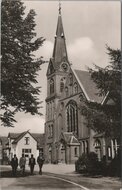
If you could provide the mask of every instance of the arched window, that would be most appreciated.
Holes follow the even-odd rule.
[[[48,137],[50,137],[51,133],[51,126],[49,124],[48,129]]]
[[[68,98],[69,92],[68,87],[65,87],[66,98],[67,96]]]
[[[54,80],[52,78],[50,81],[50,94],[53,94],[54,92]]]
[[[61,79],[60,84],[60,92],[62,92],[64,88],[64,83],[63,79]]]
[[[78,151],[76,146],[74,149],[74,156],[77,157],[78,155]]]
[[[83,150],[82,148],[84,154],[85,152],[85,141],[83,141],[82,144]]]
[[[58,119],[58,127],[57,125],[58,134],[62,134],[61,133],[63,130],[63,119],[61,114],[59,114]]]
[[[86,141],[86,151],[87,155],[89,151],[88,143],[87,139]]]
[[[101,143],[99,139],[96,139],[94,144],[95,148],[95,151],[98,157],[98,160],[101,161]]]
[[[73,76],[71,72],[69,75],[69,84],[72,85],[73,83]]]
[[[75,94],[78,93],[78,86],[76,82],[74,84],[74,92]]]
[[[78,112],[77,105],[75,101],[70,101],[68,104],[66,109],[67,113],[67,128],[68,132],[74,132],[77,136],[78,134]]]

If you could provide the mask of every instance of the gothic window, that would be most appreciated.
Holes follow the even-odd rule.
[[[99,162],[101,159],[101,143],[99,139],[96,139],[95,142],[95,151],[98,157]]]
[[[59,114],[58,119],[58,123],[57,130],[58,128],[58,132],[60,135],[62,130],[63,132],[63,119],[61,114]]]
[[[83,141],[82,144],[83,149],[83,153],[85,153],[85,141]]]
[[[54,80],[52,78],[50,81],[50,94],[53,94],[54,92]]]
[[[68,104],[66,109],[67,113],[67,128],[68,132],[74,132],[77,136],[78,134],[78,114],[77,105],[75,101],[70,101]]]
[[[108,151],[107,152],[108,156],[108,160],[111,160],[112,159],[112,155],[111,148],[109,145],[107,149]]]
[[[66,98],[67,96],[68,98],[69,92],[68,87],[65,87]]]
[[[50,139],[53,135],[53,125],[49,125],[48,128],[48,136]]]
[[[77,83],[74,83],[74,93],[77,94],[78,92],[78,87]]]
[[[77,147],[75,147],[74,150],[74,156],[77,157],[78,155]]]
[[[88,155],[88,149],[89,151],[88,146],[88,141],[86,139],[86,152]]]
[[[53,125],[51,125],[51,130],[50,135],[52,138],[53,134]]]
[[[73,83],[73,76],[70,72],[69,79],[69,85],[72,85]]]
[[[60,84],[60,92],[62,92],[64,88],[64,83],[63,79],[61,79]]]
[[[48,127],[48,137],[50,137],[50,124]]]

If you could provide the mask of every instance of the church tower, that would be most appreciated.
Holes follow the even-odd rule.
[[[54,162],[55,159],[56,161],[55,143],[57,140],[57,133],[56,119],[57,117],[56,112],[59,100],[63,91],[65,83],[65,80],[70,68],[70,65],[68,59],[66,45],[65,37],[62,20],[61,10],[61,6],[59,3],[59,12],[57,26],[54,44],[54,47],[52,57],[50,59],[47,71],[47,89],[46,108],[46,117],[45,130],[46,142],[45,151],[46,159],[50,162]]]

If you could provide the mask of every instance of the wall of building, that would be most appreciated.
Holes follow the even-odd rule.
[[[19,140],[17,144],[12,144],[11,152],[13,155],[16,154],[19,160],[22,155],[23,152],[25,154],[27,161],[28,164],[28,160],[32,153],[37,160],[37,156],[39,155],[39,151],[37,149],[37,141],[28,133],[23,137],[21,137],[23,138]],[[28,137],[29,139],[29,143],[27,144],[26,145],[25,138]],[[24,148],[24,152],[23,151]]]

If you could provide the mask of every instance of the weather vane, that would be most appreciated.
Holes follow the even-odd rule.
[[[61,1],[59,0],[59,14],[61,14]]]

